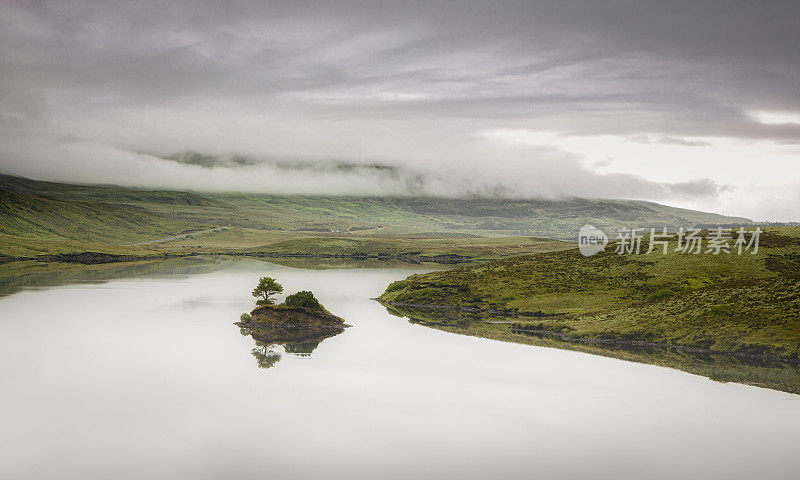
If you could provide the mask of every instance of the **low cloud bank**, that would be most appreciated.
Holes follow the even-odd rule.
[[[228,192],[328,195],[532,198],[542,197],[553,198],[568,196],[662,200],[670,198],[693,199],[711,199],[732,188],[709,179],[673,183],[651,181],[635,175],[620,173],[599,173],[583,164],[576,156],[549,148],[527,153],[524,159],[512,156],[506,160],[487,162],[476,160],[422,164],[362,162],[318,158],[302,159],[261,157],[237,154],[209,154],[187,151],[166,155],[149,154],[83,142],[64,141],[56,145],[28,145],[16,152],[0,149],[3,158],[16,158],[4,170],[21,175],[50,180],[85,183],[114,183],[126,186]],[[26,161],[31,154],[39,161]]]

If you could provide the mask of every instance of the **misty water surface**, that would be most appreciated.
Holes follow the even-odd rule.
[[[248,259],[177,268],[138,271],[137,277],[106,281],[110,273],[92,283],[22,289],[0,298],[0,478],[298,478],[727,478],[797,478],[796,447],[800,441],[800,396],[737,384],[724,384],[674,370],[562,350],[511,344],[451,334],[414,325],[390,315],[373,300],[390,282],[416,272],[410,269],[301,270]],[[276,277],[289,292],[311,289],[329,310],[354,326],[322,343],[309,355],[287,353],[276,347],[282,359],[271,368],[262,369],[253,355],[254,341],[231,324],[253,306],[249,292],[262,274]]]

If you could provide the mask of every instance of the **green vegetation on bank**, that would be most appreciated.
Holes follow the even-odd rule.
[[[487,259],[507,257],[525,254],[574,248],[574,244],[557,240],[531,237],[499,237],[457,236],[429,234],[425,236],[410,234],[380,235],[376,233],[369,237],[364,235],[344,237],[340,236],[315,236],[281,241],[244,250],[249,253],[267,253],[281,255],[322,253],[331,255],[350,256],[369,255],[395,258],[400,257],[431,257],[448,255],[465,257],[471,259]]]
[[[439,307],[427,310],[425,321],[430,324],[468,327],[477,321],[481,327],[473,327],[469,333],[505,340],[538,334],[570,340],[603,344],[671,345],[688,350],[756,357],[777,357],[796,361],[800,353],[800,227],[770,228],[761,236],[758,254],[683,254],[675,252],[676,240],[672,240],[668,256],[655,251],[649,255],[617,255],[611,244],[604,253],[584,258],[576,249],[500,260],[473,266],[413,276],[390,285],[379,299],[397,309],[423,305]],[[642,253],[648,249],[644,241]]]

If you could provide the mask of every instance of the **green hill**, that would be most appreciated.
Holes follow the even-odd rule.
[[[206,206],[219,204],[203,196],[188,192],[176,191],[133,189],[112,185],[84,185],[68,184],[34,180],[22,177],[0,174],[0,190],[8,192],[43,195],[62,200],[102,202],[119,204],[176,205]]]
[[[762,234],[758,254],[681,254],[673,250],[677,243],[673,238],[668,254],[619,255],[610,251],[586,258],[575,250],[553,252],[495,261],[463,268],[412,276],[389,286],[379,299],[396,309],[417,309],[411,316],[436,324],[455,328],[461,325],[466,333],[508,340],[532,334],[585,343],[642,346],[671,346],[690,351],[733,354],[751,358],[772,357],[797,361],[800,354],[800,227],[773,228]]]
[[[139,206],[98,202],[63,200],[47,196],[28,193],[18,193],[0,190],[0,234],[12,235],[40,239],[66,239],[91,242],[115,242],[151,238],[152,235],[165,234],[188,224],[173,222],[151,211]]]
[[[648,202],[570,198],[558,200],[546,199],[515,199],[313,196],[281,196],[265,194],[201,193],[139,189],[108,185],[75,185],[41,181],[0,174],[0,235],[6,235],[0,245],[0,255],[25,256],[33,253],[68,253],[89,250],[107,252],[118,251],[123,245],[159,240],[126,253],[243,251],[286,254],[340,254],[365,253],[385,255],[413,252],[429,255],[455,254],[484,259],[539,252],[545,244],[532,242],[530,238],[542,238],[574,240],[580,227],[587,222],[608,230],[626,226],[655,225],[673,227],[693,225],[700,222],[741,223],[749,220],[664,206]]]
[[[104,185],[73,185],[33,180],[0,174],[0,192],[45,196],[53,200],[99,203],[140,207],[163,216],[206,225],[228,225],[259,228],[268,227],[290,230],[325,231],[387,226],[433,232],[465,232],[486,235],[521,235],[568,239],[573,240],[582,224],[591,223],[597,227],[611,229],[623,226],[655,225],[672,227],[687,226],[699,223],[747,223],[747,218],[731,217],[660,205],[652,202],[572,198],[558,199],[517,199],[382,197],[280,196],[264,194],[231,194],[144,190]]]

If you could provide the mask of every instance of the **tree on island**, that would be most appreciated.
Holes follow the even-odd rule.
[[[268,277],[261,277],[257,286],[252,293],[253,297],[256,297],[256,304],[260,306],[263,305],[270,305],[274,304],[274,299],[271,298],[272,295],[278,294],[283,292],[283,288],[274,278]]]
[[[316,310],[324,311],[324,308],[314,296],[312,292],[308,291],[301,291],[294,294],[287,296],[284,303],[286,306],[304,307]]]

